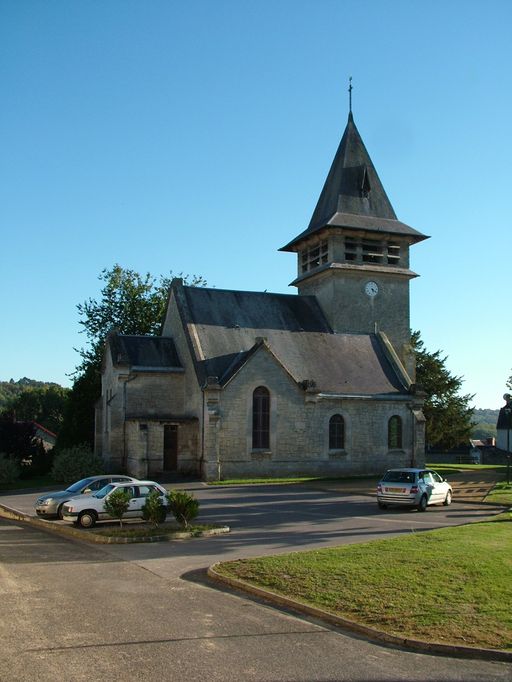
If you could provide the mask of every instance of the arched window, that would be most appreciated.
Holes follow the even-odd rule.
[[[402,448],[402,419],[398,415],[394,415],[389,419],[388,426],[388,449],[395,449]]]
[[[344,449],[344,421],[343,417],[339,414],[335,414],[330,418],[329,423],[329,449],[333,450],[338,449]]]
[[[253,391],[253,415],[252,438],[252,445],[253,449],[269,449],[270,445],[270,395],[267,388],[260,386]]]

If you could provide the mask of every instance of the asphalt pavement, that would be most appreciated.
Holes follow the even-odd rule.
[[[2,596],[0,679],[4,682],[65,679],[90,681],[91,675],[124,680],[297,680],[510,680],[512,667],[509,663],[432,656],[379,645],[311,618],[302,618],[259,601],[212,586],[205,577],[206,567],[219,560],[363,541],[479,520],[502,510],[497,506],[456,502],[450,507],[432,507],[424,514],[404,509],[379,511],[369,490],[364,494],[302,486],[208,487],[196,482],[193,489],[201,502],[201,521],[229,524],[232,529],[230,535],[163,543],[98,546],[57,536],[16,522],[0,520],[0,589]],[[35,493],[0,497],[0,502],[30,509]]]

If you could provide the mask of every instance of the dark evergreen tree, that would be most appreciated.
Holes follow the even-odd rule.
[[[411,341],[416,357],[416,384],[427,394],[423,410],[426,418],[426,442],[428,448],[441,449],[449,449],[461,444],[466,444],[471,432],[473,424],[472,420],[473,410],[469,404],[473,397],[471,394],[460,395],[463,378],[452,375],[446,367],[447,356],[443,356],[440,350],[432,353],[427,351],[418,331],[412,333]]]

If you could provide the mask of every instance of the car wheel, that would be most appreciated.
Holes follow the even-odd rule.
[[[378,507],[381,509],[386,509],[387,507],[387,505],[381,501],[379,499],[378,501]]]
[[[63,507],[64,503],[63,503],[61,504],[60,504],[57,510],[57,515],[58,519],[62,520],[63,518]]]
[[[448,491],[446,495],[445,499],[443,503],[445,506],[449,506],[451,504],[452,500],[452,495],[451,491]]]
[[[427,496],[423,494],[418,504],[418,510],[421,512],[425,512],[427,508],[427,501],[428,503]]]
[[[77,523],[80,527],[85,528],[92,528],[96,523],[97,517],[95,512],[91,510],[84,511],[79,514]]]

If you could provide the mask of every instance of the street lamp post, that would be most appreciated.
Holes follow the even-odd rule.
[[[507,419],[507,478],[507,485],[510,485],[510,461],[511,457],[510,446],[510,434],[511,420],[512,408],[508,406],[504,409]],[[507,404],[510,405],[510,403]]]
[[[510,485],[510,461],[511,457],[510,446],[510,432],[511,426],[512,404],[512,394],[506,393],[502,396],[506,403],[502,410],[505,417],[507,434],[507,448],[506,452],[507,462],[507,486]]]

